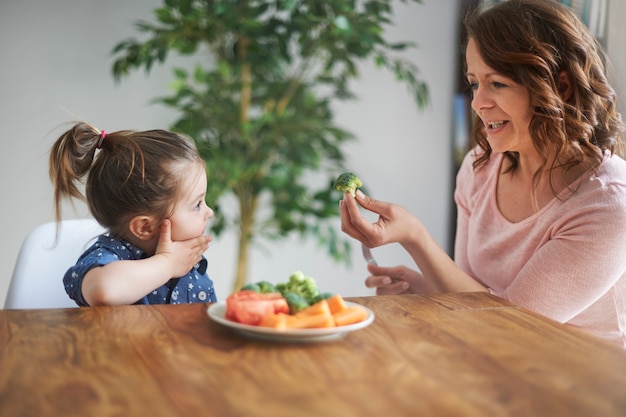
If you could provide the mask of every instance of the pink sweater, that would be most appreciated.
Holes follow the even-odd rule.
[[[496,295],[562,323],[567,323],[602,338],[609,339],[626,348],[626,161],[616,156],[606,156],[599,167],[584,174],[579,189],[567,198],[569,191],[565,190],[539,211],[523,221],[513,223],[504,218],[497,207],[495,188],[503,155],[494,153],[488,163],[476,171],[471,168],[475,158],[473,150],[466,157],[457,176],[455,198],[458,208],[457,231],[455,246],[455,260],[459,267],[491,290]]]

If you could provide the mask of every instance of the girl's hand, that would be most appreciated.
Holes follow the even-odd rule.
[[[405,266],[383,267],[376,265],[368,264],[368,270],[372,275],[365,280],[366,287],[371,288],[376,288],[376,295],[410,294],[408,293],[422,293],[426,294],[439,292],[432,283],[427,282],[422,274]]]
[[[187,273],[200,261],[203,254],[208,248],[213,237],[204,235],[194,238],[182,241],[171,241],[171,221],[167,219],[162,222],[159,239],[156,250],[155,255],[161,255],[166,258],[171,268],[171,277],[180,277]]]

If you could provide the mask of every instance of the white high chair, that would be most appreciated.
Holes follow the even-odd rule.
[[[34,228],[26,237],[21,246],[13,272],[5,302],[4,309],[24,309],[77,307],[75,302],[66,294],[63,284],[63,277],[68,268],[74,264],[80,255],[104,230],[93,218],[64,220],[60,223],[58,239],[56,222],[45,223]]]

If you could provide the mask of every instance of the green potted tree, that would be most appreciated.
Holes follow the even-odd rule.
[[[174,68],[173,94],[156,100],[177,110],[180,116],[171,128],[193,137],[206,163],[209,174],[207,200],[217,213],[211,231],[217,236],[226,229],[237,229],[239,237],[238,260],[234,287],[238,289],[247,282],[248,258],[251,244],[260,239],[281,239],[292,233],[317,238],[335,260],[347,262],[350,246],[337,229],[337,195],[331,186],[335,177],[346,169],[342,145],[355,137],[336,123],[331,105],[336,100],[355,100],[349,82],[358,77],[358,62],[369,60],[394,73],[398,81],[406,84],[420,109],[428,103],[427,85],[417,77],[418,67],[395,54],[415,46],[412,42],[390,43],[382,36],[393,15],[392,0],[332,0],[164,0],[164,4],[153,11],[157,22],[136,21],[137,28],[147,39],[125,39],[114,47],[113,75],[118,80],[132,70],[143,68],[148,71],[157,63],[165,62],[171,52],[207,58],[192,71]],[[221,203],[234,195],[238,210],[225,210]],[[311,184],[311,177],[323,178],[317,187]],[[422,0],[394,0],[408,3]]]

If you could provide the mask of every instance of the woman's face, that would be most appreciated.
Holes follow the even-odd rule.
[[[175,205],[173,213],[170,218],[171,222],[171,237],[173,241],[180,241],[198,237],[204,234],[206,230],[208,219],[214,215],[213,210],[207,206],[205,201],[207,182],[205,167],[202,163],[195,163],[185,167],[186,172],[184,182],[180,185],[184,188],[181,194],[181,198]]]
[[[473,92],[472,107],[482,121],[487,135],[487,139],[493,151],[498,152],[510,151],[515,152],[534,152],[529,130],[532,113],[530,106],[530,100],[527,88],[498,73],[485,63],[474,40],[470,39],[466,48],[467,78]]]

